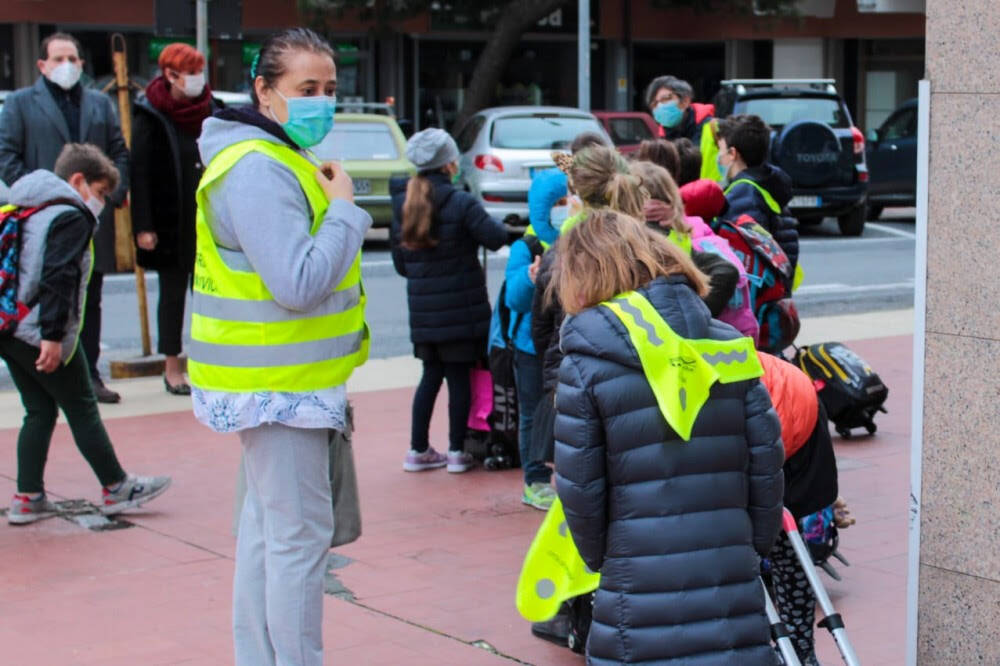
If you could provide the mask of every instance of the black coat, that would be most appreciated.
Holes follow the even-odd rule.
[[[694,664],[712,666],[776,664],[758,575],[761,556],[768,554],[780,529],[783,490],[781,429],[766,389],[758,380],[714,385],[695,423],[690,442],[683,442],[664,420],[624,326],[609,309],[597,306],[566,320],[562,328],[563,359],[557,396],[555,463],[557,488],[573,538],[587,566],[601,573],[588,643],[588,664]],[[732,339],[740,336],[733,328],[710,318],[707,308],[681,277],[659,278],[640,290],[678,335],[693,339]]]
[[[790,177],[778,167],[766,163],[760,166],[746,169],[733,178],[733,182],[743,179],[755,182],[768,192],[782,210],[780,214],[769,208],[763,197],[753,186],[746,184],[737,184],[728,189],[726,196],[728,208],[725,214],[727,219],[735,219],[744,214],[749,215],[770,232],[789,258],[793,267],[797,265],[799,253],[798,221],[788,212],[787,206],[792,196],[792,183]]]
[[[153,107],[144,97],[134,105],[131,170],[131,202],[134,233],[155,232],[158,238],[157,247],[152,251],[137,249],[137,262],[147,269],[182,269],[189,272],[193,270],[195,251],[196,190],[203,170],[197,144],[197,137],[179,130],[167,115]]]
[[[415,344],[481,340],[485,349],[491,314],[484,272],[477,255],[480,245],[492,250],[498,249],[507,241],[507,232],[503,224],[492,218],[472,195],[453,186],[445,174],[438,172],[425,175],[433,184],[434,217],[430,235],[439,242],[432,248],[413,250],[401,246],[402,210],[405,201],[408,179],[393,179],[390,184],[394,215],[390,231],[391,254],[396,271],[407,279],[407,291],[411,340]]]

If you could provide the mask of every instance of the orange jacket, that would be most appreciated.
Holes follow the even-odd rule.
[[[766,353],[757,352],[764,370],[764,375],[761,379],[771,396],[772,402],[780,420],[786,460],[796,453],[809,438],[816,425],[818,414],[818,396],[811,379],[793,364]]]

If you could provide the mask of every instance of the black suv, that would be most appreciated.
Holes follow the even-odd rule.
[[[789,204],[790,212],[803,224],[818,224],[825,217],[837,217],[841,234],[855,237],[863,232],[867,210],[868,172],[865,160],[865,137],[855,126],[844,101],[837,93],[833,80],[731,80],[722,82],[722,89],[715,99],[719,118],[734,114],[750,114],[760,116],[772,129],[771,162],[789,174],[793,184],[793,197]]]

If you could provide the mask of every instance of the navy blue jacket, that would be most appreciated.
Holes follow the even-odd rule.
[[[741,183],[726,189],[726,197],[728,204],[727,219],[735,219],[744,214],[749,215],[770,232],[786,254],[794,267],[798,264],[799,246],[798,221],[789,214],[787,207],[792,195],[792,183],[790,177],[781,169],[768,163],[760,166],[746,169],[733,178],[733,182],[743,179],[750,180],[758,184],[769,193],[781,209],[781,213],[776,213],[768,206],[763,197],[752,185]]]
[[[780,529],[783,488],[781,428],[766,389],[758,380],[714,386],[695,423],[690,442],[683,442],[664,420],[624,326],[609,309],[596,306],[566,320],[562,329],[563,358],[557,395],[555,462],[557,490],[575,543],[588,567],[601,573],[588,643],[588,664],[696,664],[700,666],[775,665],[759,576],[760,557],[768,553]],[[707,308],[681,277],[659,278],[640,290],[678,335],[688,338],[732,339],[740,336],[732,327],[711,319]]]
[[[402,214],[408,179],[393,179],[390,184],[394,215],[390,231],[391,253],[396,272],[407,278],[407,292],[411,338],[412,343],[440,343],[482,339],[485,353],[491,310],[486,289],[485,274],[476,254],[480,245],[492,250],[498,249],[507,241],[507,232],[503,224],[492,218],[472,195],[454,187],[445,173],[436,172],[425,175],[433,184],[434,217],[430,234],[439,242],[432,248],[411,250],[401,246]]]

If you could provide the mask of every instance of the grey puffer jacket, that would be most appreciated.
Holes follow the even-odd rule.
[[[608,308],[594,307],[566,320],[562,329],[563,358],[557,395],[555,462],[557,488],[573,538],[587,566],[601,573],[588,643],[588,665],[603,666],[612,664],[753,666],[778,663],[770,639],[759,575],[759,559],[769,551],[780,529],[783,489],[781,427],[764,386],[758,380],[714,385],[686,444],[665,422],[623,324]],[[659,278],[640,290],[676,333],[686,338],[732,339],[740,335],[732,327],[711,319],[707,308],[681,277]]]

